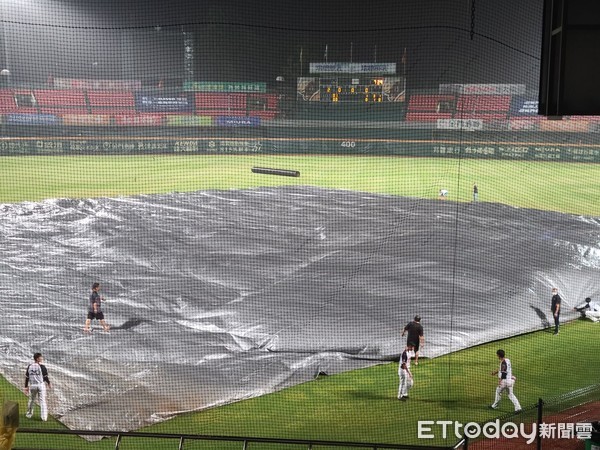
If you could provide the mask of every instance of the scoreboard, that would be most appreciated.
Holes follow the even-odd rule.
[[[326,103],[361,103],[365,104],[395,102],[405,102],[406,77],[383,73],[322,73],[317,76],[297,78],[297,100]],[[352,63],[346,63],[340,67],[343,69]],[[355,69],[353,66],[348,69]]]
[[[320,102],[354,102],[373,103],[382,102],[383,98],[383,90],[384,78],[380,77],[330,77],[326,78],[319,78]]]

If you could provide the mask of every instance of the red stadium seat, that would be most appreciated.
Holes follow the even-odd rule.
[[[12,91],[6,90],[0,90],[0,113],[9,113],[13,112],[17,109],[17,105],[14,97]]]
[[[42,107],[87,107],[87,104],[84,92],[79,90],[34,90],[33,94],[38,105]]]
[[[443,113],[452,112],[448,109],[454,109],[455,97],[450,95],[423,95],[417,94],[415,95],[411,95],[409,99],[408,111],[433,112],[445,112]]]
[[[131,109],[135,108],[135,101],[133,92],[129,91],[122,92],[120,91],[97,91],[89,90],[87,94],[91,108],[104,107],[115,109]]]
[[[483,112],[509,112],[511,101],[511,95],[463,95],[458,98],[456,111]]]

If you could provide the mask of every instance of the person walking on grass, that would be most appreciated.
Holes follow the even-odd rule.
[[[492,372],[492,375],[498,375],[498,385],[496,389],[495,399],[494,403],[489,407],[492,409],[496,409],[501,399],[502,393],[506,391],[510,400],[513,404],[516,412],[521,411],[521,406],[513,391],[514,384],[516,379],[512,374],[512,366],[510,360],[505,357],[505,351],[501,349],[496,352],[496,354],[500,361],[500,365],[499,370]]]
[[[400,383],[398,393],[398,399],[404,401],[409,398],[409,391],[412,387],[414,383],[413,377],[410,368],[410,363],[411,359],[414,355],[414,346],[412,342],[409,342],[407,345],[400,358],[399,365],[399,371]]]
[[[39,398],[39,403],[41,411],[41,417],[42,421],[47,421],[48,413],[46,398],[46,386],[49,390],[52,387],[49,379],[47,370],[43,363],[43,357],[41,353],[35,353],[33,356],[34,362],[28,365],[26,371],[24,391],[29,397],[26,415],[28,419],[32,418],[35,405],[35,401]]]

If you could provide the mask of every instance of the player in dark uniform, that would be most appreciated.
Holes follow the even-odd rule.
[[[415,359],[414,361],[415,365],[418,365],[418,358],[420,346],[424,345],[424,339],[423,328],[420,323],[421,319],[419,315],[414,316],[414,320],[406,325],[402,333],[402,338],[408,332],[407,343],[412,343],[414,346]]]
[[[561,307],[561,298],[558,292],[558,288],[553,288],[552,291],[551,311],[553,314],[555,327],[554,331],[554,335],[558,335],[559,331],[559,319]]]
[[[104,321],[104,315],[101,309],[101,303],[104,298],[99,296],[100,287],[100,283],[93,283],[92,288],[92,293],[89,300],[88,315],[85,323],[84,332],[91,332],[91,321],[95,319],[99,320],[104,330],[104,331],[108,332],[110,328],[108,324]]]

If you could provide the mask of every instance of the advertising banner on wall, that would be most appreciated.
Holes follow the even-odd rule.
[[[333,140],[328,138],[304,140],[248,138],[181,138],[163,139],[147,138],[115,139],[99,138],[79,139],[10,138],[0,141],[0,155],[49,154],[122,154],[177,153],[220,154],[288,154],[292,153],[317,154],[358,154],[451,157],[460,158],[563,161],[592,162],[600,163],[600,145],[578,144],[569,145],[520,142],[508,143],[487,142],[471,143],[456,141],[407,141],[405,145],[399,145],[395,142],[362,142],[346,140]]]
[[[320,101],[319,78],[315,77],[299,77],[297,80],[297,99],[303,101]]]
[[[63,125],[72,126],[107,126],[111,124],[111,115],[107,115],[79,114],[63,114],[62,119]]]
[[[262,82],[217,82],[204,81],[200,82],[184,82],[184,91],[211,92],[220,92],[253,93],[265,93],[267,90],[266,83]]]
[[[54,115],[48,114],[28,114],[14,113],[5,115],[4,123],[10,125],[59,125],[61,122],[59,117]]]
[[[523,84],[439,84],[439,94],[464,94],[495,95],[524,95],[526,91],[526,86]]]
[[[141,89],[141,81],[137,80],[110,80],[82,79],[60,78],[54,78],[53,83],[54,87],[62,89],[75,89],[108,90],[137,90]]]
[[[170,126],[211,126],[213,121],[211,116],[200,116],[184,115],[180,116],[178,115],[170,115],[166,117],[166,124]]]
[[[538,116],[538,109],[539,101],[525,98],[520,96],[516,96],[512,98],[510,110],[510,116]]]
[[[163,115],[149,114],[123,114],[115,116],[115,121],[116,125],[125,126],[158,126],[162,124],[163,119]]]
[[[483,129],[483,121],[480,119],[437,119],[437,129],[459,130],[474,131]]]
[[[516,119],[511,119],[508,126],[509,130],[514,131],[533,131],[538,130],[538,124],[540,121],[533,117],[532,118]]]
[[[194,108],[193,101],[190,95],[186,94],[176,95],[158,95],[152,94],[136,93],[135,98],[135,103],[137,111],[144,112],[191,112]]]
[[[566,132],[588,132],[590,129],[590,124],[588,121],[576,120],[544,120],[539,122],[539,131]]]
[[[337,62],[322,62],[318,63],[310,63],[309,69],[309,73],[313,74],[328,73],[357,74],[364,74],[368,73],[377,74],[396,74],[396,63],[359,63]]]
[[[236,117],[220,116],[215,118],[215,126],[227,126],[231,127],[250,126],[260,126],[260,117]]]
[[[399,102],[404,102],[406,93],[406,79],[403,77],[383,77],[382,92],[383,97],[386,101]]]

